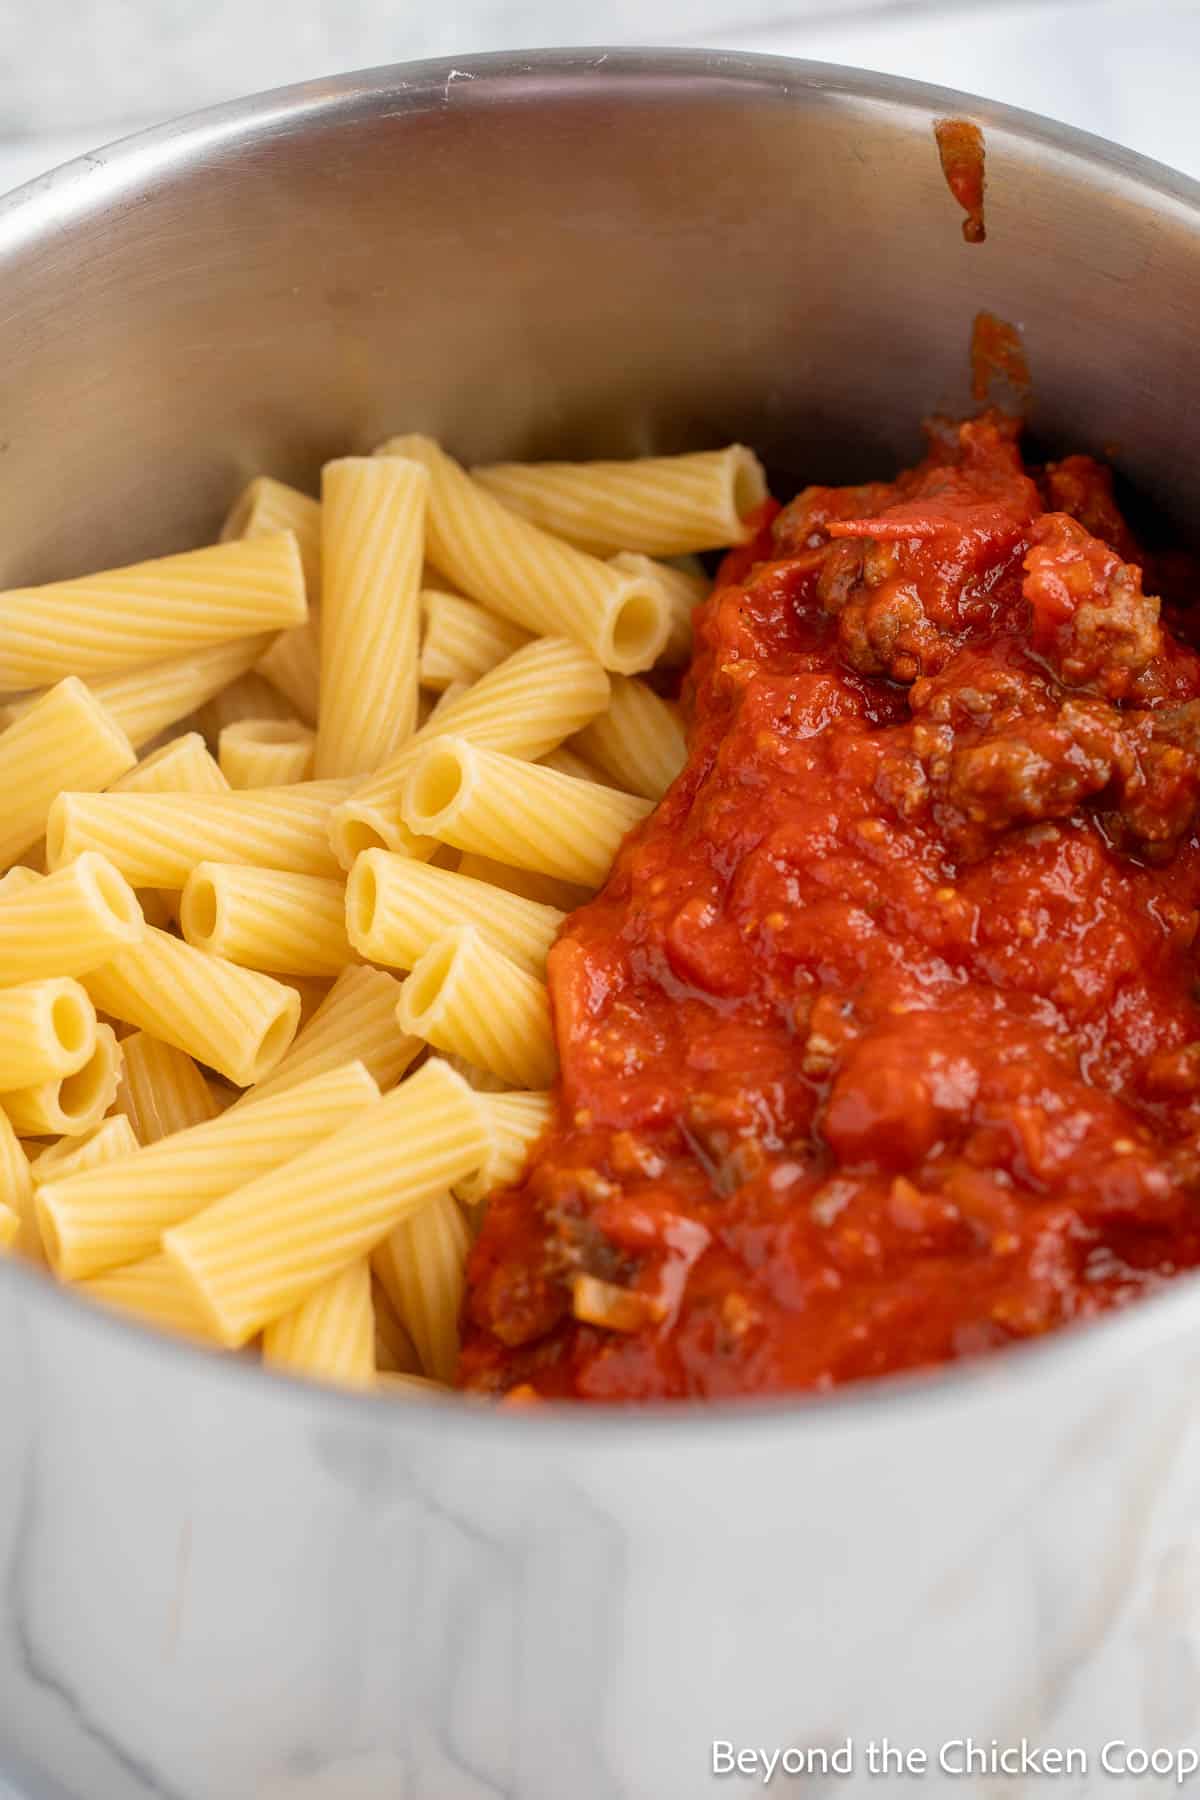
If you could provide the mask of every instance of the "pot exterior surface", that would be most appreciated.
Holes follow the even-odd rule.
[[[1101,1746],[1185,1747],[1199,1731],[1200,1310],[1191,1284],[1127,1319],[974,1369],[798,1407],[634,1417],[492,1415],[467,1405],[398,1407],[318,1391],[146,1336],[0,1268],[0,1766],[50,1800],[680,1800],[757,1785],[714,1770],[713,1746],[852,1755],[814,1794],[874,1792],[867,1747],[883,1739],[931,1757],[923,1788],[981,1799],[1042,1791],[1037,1777],[957,1773],[956,1740],[1080,1749],[1089,1773],[1056,1782],[1060,1795],[1102,1792]],[[1186,518],[1200,441],[1200,207],[1185,181],[1040,122],[902,83],[769,59],[592,52],[413,66],[286,91],[97,153],[0,206],[0,582],[41,580],[204,541],[244,479],[261,470],[311,485],[322,460],[405,430],[433,430],[463,457],[624,454],[747,439],[793,482],[883,473],[916,452],[921,417],[970,405],[970,324],[981,310],[1020,325],[1033,377],[1033,427],[1047,447],[1107,450],[1166,509]],[[988,149],[988,240],[969,248],[937,162],[933,119],[965,109],[984,126]]]

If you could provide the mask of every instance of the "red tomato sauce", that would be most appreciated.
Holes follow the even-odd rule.
[[[519,1185],[494,1197],[472,1257],[461,1380],[472,1389],[617,1402],[806,1390],[972,1355],[1128,1304],[1200,1262],[1200,1014],[1195,943],[1200,899],[1200,660],[1143,587],[1143,556],[1115,505],[1108,470],[1084,456],[1026,469],[1012,420],[993,413],[959,426],[934,426],[927,460],[892,483],[806,489],[725,562],[720,583],[698,614],[689,763],[655,813],[626,841],[602,894],[571,917],[551,954],[550,977],[562,1068],[557,1118]]]
[[[984,209],[985,169],[985,142],[981,129],[970,120],[951,118],[936,121],[934,127],[935,138],[944,177],[950,190],[966,215],[962,223],[962,233],[965,241],[972,244],[984,243],[986,236]]]

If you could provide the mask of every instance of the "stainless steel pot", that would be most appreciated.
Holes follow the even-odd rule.
[[[401,1406],[327,1393],[140,1333],[9,1264],[0,1270],[0,1757],[30,1794],[89,1800],[681,1800],[754,1786],[749,1775],[714,1776],[713,1739],[744,1750],[852,1746],[855,1770],[805,1792],[868,1794],[871,1739],[931,1755],[922,1791],[1019,1796],[1034,1780],[938,1772],[938,1747],[971,1737],[1083,1752],[1090,1773],[1063,1793],[1103,1792],[1102,1746],[1183,1747],[1200,1732],[1200,1298],[1193,1282],[1123,1318],[939,1378],[883,1384],[807,1404],[634,1415],[488,1412],[467,1404]],[[40,579],[203,539],[243,476],[263,468],[306,482],[324,457],[408,428],[442,432],[463,455],[626,452],[747,437],[781,466],[831,479],[910,455],[923,413],[965,404],[968,326],[980,307],[1023,324],[1043,438],[1084,448],[1117,444],[1121,461],[1157,499],[1186,515],[1200,455],[1200,190],[1164,170],[1046,123],[944,92],[777,59],[595,51],[410,66],[291,90],[190,120],[73,164],[0,205],[0,580]],[[932,119],[966,110],[988,142],[988,243],[967,248],[933,148]]]

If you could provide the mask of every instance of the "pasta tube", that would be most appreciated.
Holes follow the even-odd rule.
[[[259,476],[252,479],[237,497],[223,523],[219,536],[221,544],[240,539],[253,539],[288,531],[294,536],[303,572],[306,591],[310,602],[318,601],[320,594],[321,564],[321,507],[319,501],[291,486],[268,476]]]
[[[94,1045],[88,1060],[73,1073],[0,1094],[0,1104],[16,1131],[25,1135],[47,1135],[80,1136],[98,1125],[115,1100],[120,1075],[121,1051],[112,1028],[102,1024],[96,1028]]]
[[[400,811],[405,824],[415,834],[427,834],[451,845],[582,885],[597,886],[604,880],[624,836],[652,810],[650,802],[562,774],[446,735],[426,745],[413,766]],[[53,819],[47,841],[53,850]]]
[[[453,925],[476,925],[491,944],[534,973],[543,973],[547,953],[565,917],[557,909],[504,892],[468,877],[376,849],[357,858],[345,891],[345,914],[350,943],[368,960],[410,970],[438,936]]]
[[[215,695],[246,674],[271,642],[271,634],[260,633],[114,675],[96,678],[90,684],[92,693],[125,733],[136,750],[210,702]]]
[[[266,1075],[283,1056],[297,1030],[301,1002],[296,991],[260,972],[247,970],[197,949],[162,931],[150,927],[141,943],[87,974],[83,980],[99,1010],[143,1030],[190,1055],[238,1085],[247,1086]]]
[[[298,1305],[315,1287],[373,1249],[395,1226],[476,1168],[487,1153],[488,1141],[474,1092],[444,1064],[434,1059],[342,1130],[273,1173],[252,1181],[164,1236],[165,1253],[185,1273],[222,1342],[234,1348],[244,1343],[259,1330]]]
[[[384,971],[360,966],[349,966],[340,974],[326,997],[273,1071],[242,1097],[240,1105],[248,1106],[355,1058],[364,1062],[382,1092],[390,1091],[423,1048],[421,1040],[401,1033],[396,1024],[396,1007],[402,985]]]
[[[295,1308],[266,1326],[262,1338],[262,1357],[265,1365],[324,1380],[360,1387],[372,1386],[376,1374],[375,1325],[370,1263],[363,1256],[313,1288]]]
[[[129,1034],[122,1042],[123,1058],[122,1077],[116,1100],[117,1107],[135,1135],[135,1145],[150,1145],[175,1133],[214,1118],[219,1111],[205,1078],[190,1055],[142,1030]]]
[[[679,666],[690,659],[693,643],[693,620],[696,606],[709,594],[711,586],[700,565],[693,572],[634,552],[621,551],[610,559],[614,567],[659,585],[670,621],[669,633],[660,661],[669,666]]]
[[[81,976],[142,941],[147,929],[138,899],[125,879],[99,854],[88,852],[51,876],[43,877],[29,870],[11,870],[0,893],[0,985],[58,975]]]
[[[315,727],[319,712],[319,613],[314,605],[310,610],[310,619],[306,624],[280,633],[254,666],[289,702],[300,719],[310,727]]]
[[[455,1194],[465,1205],[476,1205],[495,1190],[515,1183],[521,1174],[532,1146],[549,1126],[553,1113],[552,1096],[547,1092],[516,1092],[484,1096],[480,1101],[489,1133],[489,1152],[479,1169],[455,1186]]]
[[[500,501],[427,437],[412,435],[388,440],[376,455],[405,457],[423,463],[430,473],[428,539],[431,558],[464,593],[533,633],[563,634],[584,644],[606,668],[629,674],[651,667],[664,647],[670,627],[659,586],[614,568],[539,529]]]
[[[137,759],[125,733],[81,681],[71,676],[50,690],[0,734],[0,792],[3,796],[3,812],[0,818],[0,866],[7,867],[42,836],[55,795],[65,787],[83,790],[102,788],[132,767]]]
[[[0,1252],[7,1253],[16,1247],[21,1227],[19,1215],[0,1200]]]
[[[429,721],[397,755],[333,809],[329,837],[341,865],[348,870],[362,849],[386,848],[424,856],[432,855],[433,843],[416,840],[400,819],[400,801],[417,749],[435,735],[451,730],[459,737],[518,756],[536,758],[554,747],[608,708],[611,687],[605,671],[590,653],[565,639],[538,639],[510,656]]]
[[[419,669],[421,686],[438,692],[460,682],[468,686],[529,641],[529,633],[471,600],[436,589],[424,589],[420,595],[423,629]]]
[[[471,1236],[458,1204],[449,1193],[441,1194],[395,1227],[372,1254],[372,1267],[418,1352],[424,1374],[446,1384],[453,1381],[459,1353],[458,1321],[465,1287],[465,1271]]]
[[[227,785],[234,789],[252,789],[290,785],[308,781],[313,773],[316,737],[313,731],[298,722],[268,719],[246,719],[226,726],[219,734],[219,764]]]
[[[102,1166],[134,1152],[140,1147],[129,1119],[122,1113],[114,1113],[104,1119],[88,1133],[78,1138],[63,1138],[40,1154],[32,1164],[32,1175],[35,1186],[51,1180],[62,1180],[77,1173]],[[123,1070],[129,1039],[122,1046]]]
[[[297,542],[289,531],[210,547],[81,578],[0,593],[0,689],[20,689],[53,683],[68,675],[93,676],[147,664],[250,634],[300,624],[308,612]]]
[[[661,556],[722,548],[748,541],[753,531],[746,518],[767,496],[766,476],[758,459],[747,447],[734,443],[722,449],[681,455],[579,463],[557,462],[535,464],[499,463],[471,471],[486,490],[523,517],[601,556],[625,549]]]
[[[322,593],[320,647],[320,697],[315,766],[318,776],[365,774],[379,767],[412,733],[416,724],[419,647],[419,596],[430,477],[420,464],[399,458],[346,457],[326,464],[322,473]]]
[[[375,1325],[375,1358],[377,1371],[397,1373],[420,1373],[420,1360],[412,1341],[396,1313],[378,1278],[373,1276],[372,1291]]]
[[[280,974],[336,976],[354,955],[347,936],[345,886],[340,880],[206,861],[194,868],[183,890],[179,922],[188,943],[246,967]]]
[[[185,803],[176,795],[60,793],[47,820],[47,856],[55,869],[89,849],[103,853],[135,886],[182,888],[192,870],[203,861],[242,863],[315,875],[336,875],[339,869],[328,840],[332,810],[348,793],[348,783],[331,781],[302,783],[287,787],[188,797]]]
[[[0,1107],[0,1201],[18,1217],[19,1227],[14,1248],[29,1260],[40,1263],[45,1261],[35,1209],[33,1176],[29,1160],[6,1113]]]
[[[375,1084],[361,1063],[351,1063],[246,1109],[234,1108],[142,1149],[120,1162],[41,1185],[37,1192],[38,1216],[47,1253],[55,1271],[65,1279],[76,1279],[135,1260],[157,1248],[162,1232],[188,1219],[223,1196],[302,1154],[320,1141],[366,1115],[379,1098]]]
[[[686,740],[677,710],[652,691],[644,682],[629,678],[615,677],[608,712],[595,719],[576,736],[573,746],[623,789],[654,801],[661,799],[686,762]]]
[[[444,933],[419,960],[401,990],[396,1017],[402,1029],[495,1074],[513,1086],[527,1088],[547,1087],[558,1068],[546,985],[494,948],[474,926],[458,926]]]
[[[190,1287],[162,1252],[108,1271],[77,1284],[75,1291],[92,1301],[131,1315],[142,1323],[202,1340],[213,1341],[211,1329]]]
[[[229,783],[198,732],[191,732],[170,741],[141,759],[136,766],[109,786],[109,793],[219,793],[229,791]]]
[[[58,977],[0,989],[0,1091],[26,1087],[76,1073],[90,1059],[95,1047],[97,1025],[94,1006],[82,986],[74,979]]]
[[[532,870],[520,869],[485,856],[467,852],[458,857],[458,872],[463,875],[556,908],[566,914],[590,899],[595,889],[560,881]]]

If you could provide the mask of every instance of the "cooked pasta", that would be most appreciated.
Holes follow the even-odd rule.
[[[595,784],[622,787],[620,783],[588,761],[575,750],[563,745],[537,759],[541,765],[576,779],[588,781]]]
[[[434,845],[415,839],[400,819],[400,802],[417,749],[435,734],[452,729],[456,736],[521,757],[539,757],[579,730],[608,707],[611,686],[604,670],[589,652],[562,638],[540,638],[513,653],[419,730],[407,746],[332,811],[329,838],[343,867],[349,869],[356,855],[367,848],[386,848],[429,857]]]
[[[596,886],[604,879],[623,837],[652,809],[649,802],[478,746],[454,736],[432,739],[414,763],[401,805],[402,820],[415,835],[428,835],[451,845],[582,885]],[[48,842],[53,852],[53,818]]]
[[[112,1113],[82,1137],[61,1139],[38,1155],[32,1165],[32,1176],[35,1186],[102,1166],[134,1152],[140,1147],[129,1118],[122,1113]],[[123,1074],[127,1064],[129,1040],[122,1042]]]
[[[142,941],[147,928],[134,890],[104,857],[89,851],[56,873],[43,877],[30,870],[13,869],[5,879],[0,896],[0,986],[59,975],[79,977]]]
[[[572,911],[591,897],[595,888],[561,881],[532,870],[520,869],[479,854],[465,852],[460,855],[457,864],[458,872],[471,878],[483,881],[494,887],[552,906],[565,913]]]
[[[21,1227],[21,1221],[16,1212],[0,1200],[0,1252],[8,1252],[16,1247]]]
[[[140,749],[181,720],[192,716],[232,683],[244,676],[272,641],[272,634],[258,633],[165,661],[91,680],[90,690],[128,737],[135,749]]]
[[[132,1129],[136,1144],[147,1146],[173,1134],[216,1117],[219,1110],[201,1070],[191,1056],[145,1031],[134,1031],[122,1040],[123,1059],[122,1076],[115,1104]]]
[[[341,1132],[378,1102],[378,1089],[362,1064],[350,1063],[266,1100],[254,1108],[235,1108],[147,1146],[122,1161],[39,1186],[36,1201],[43,1240],[52,1268],[66,1279],[78,1279],[154,1252],[164,1231],[193,1217],[221,1197],[296,1158],[326,1137]]]
[[[626,791],[654,801],[660,800],[686,761],[686,739],[677,709],[659,697],[643,682],[632,678],[614,677],[609,709],[577,734],[572,745]]]
[[[268,719],[245,719],[224,727],[219,735],[219,766],[228,786],[234,789],[253,789],[291,785],[311,780],[314,764],[316,737],[312,730],[296,721]]]
[[[338,875],[338,864],[329,845],[328,830],[333,808],[348,794],[347,782],[315,781],[286,787],[188,797],[185,804],[174,795],[59,793],[46,820],[48,861],[56,869],[86,850],[100,851],[136,886],[182,888],[193,868],[205,861],[244,863],[313,875]]]
[[[287,723],[296,722],[294,707],[258,669],[254,667],[211,697],[184,722],[187,727],[200,732],[215,755],[219,751],[221,735],[228,727],[253,720],[275,720]]]
[[[473,1091],[443,1063],[434,1059],[340,1131],[276,1171],[250,1182],[164,1235],[164,1250],[192,1285],[221,1341],[234,1348],[299,1304],[317,1286],[375,1248],[395,1226],[475,1169],[489,1149],[487,1135]]]
[[[0,1107],[0,1201],[16,1215],[19,1227],[13,1248],[28,1260],[41,1264],[45,1261],[36,1214],[33,1177],[30,1162],[6,1113]]]
[[[0,593],[0,689],[19,689],[53,683],[68,675],[91,677],[147,664],[252,633],[298,625],[308,615],[303,574],[295,538],[289,531],[205,548],[76,579]]]
[[[179,920],[186,942],[243,966],[276,974],[336,976],[354,955],[347,937],[345,884],[340,880],[206,861],[193,870],[183,890]]]
[[[227,792],[230,785],[198,732],[190,732],[172,740],[146,755],[127,773],[109,785],[108,792],[177,793]]]
[[[677,666],[690,660],[693,642],[693,620],[696,606],[707,596],[711,585],[701,566],[691,569],[683,568],[634,552],[619,552],[610,559],[613,566],[629,574],[634,574],[660,587],[670,621],[669,634],[659,661],[670,666]]]
[[[423,465],[400,458],[348,457],[326,464],[322,476],[322,590],[320,650],[320,694],[315,767],[319,777],[371,773],[411,736],[416,724],[419,647],[419,597],[430,479]]]
[[[65,787],[88,791],[102,788],[132,767],[137,759],[125,733],[84,684],[70,676],[51,689],[0,734],[0,792],[4,801],[0,824],[0,866],[7,867],[42,837],[54,797]]]
[[[160,930],[150,927],[141,942],[83,977],[86,986],[99,1010],[180,1049],[239,1085],[248,1085],[266,1075],[285,1053],[298,1027],[300,1002],[295,990],[264,974],[242,968],[197,949]]]
[[[363,1256],[313,1288],[295,1308],[267,1325],[262,1336],[262,1358],[265,1365],[324,1380],[362,1388],[373,1384],[376,1372],[376,1335],[370,1263]]]
[[[529,1150],[549,1124],[553,1113],[552,1096],[547,1092],[515,1091],[486,1096],[481,1101],[490,1139],[489,1153],[480,1168],[455,1187],[456,1196],[466,1205],[477,1205],[496,1189],[515,1182],[524,1166]]]
[[[315,727],[319,713],[320,671],[319,644],[319,608],[310,607],[310,618],[306,624],[280,633],[259,658],[254,667],[290,704],[299,718],[310,727]]]
[[[420,1359],[410,1337],[397,1315],[378,1277],[372,1276],[372,1295],[375,1329],[375,1358],[377,1372],[420,1374]]]
[[[80,1136],[97,1126],[115,1100],[120,1075],[121,1049],[110,1025],[97,1026],[91,1055],[74,1073],[0,1093],[0,1105],[16,1131],[24,1135],[47,1135]]]
[[[300,1024],[303,1029],[327,997],[333,986],[333,978],[304,976],[285,974],[279,978],[296,991],[301,1001]]]
[[[476,925],[489,942],[535,974],[544,971],[546,955],[565,916],[558,910],[502,891],[465,876],[383,851],[369,851],[357,858],[345,891],[345,918],[350,942],[368,960],[410,970],[438,936],[453,925]]]
[[[315,602],[320,596],[321,557],[321,507],[319,501],[291,486],[268,476],[258,476],[249,481],[237,497],[225,518],[219,534],[221,543],[290,531],[295,538],[309,600]]]
[[[95,1010],[84,988],[73,978],[57,977],[0,988],[0,1091],[26,1087],[76,1073],[94,1052],[97,1026]]]
[[[767,498],[766,478],[758,458],[747,447],[733,443],[724,449],[672,456],[586,462],[500,463],[471,471],[487,491],[523,517],[601,556],[624,550],[663,556],[722,548],[747,541],[753,532],[747,516]]]
[[[214,1342],[211,1330],[191,1288],[173,1264],[160,1252],[135,1262],[111,1269],[77,1284],[74,1291],[92,1301],[131,1315],[144,1323],[204,1341]]]
[[[360,965],[347,967],[336,979],[328,994],[274,1070],[245,1094],[239,1104],[248,1106],[355,1058],[363,1062],[383,1092],[390,1091],[424,1047],[420,1039],[402,1034],[396,1027],[396,1008],[402,985],[386,972]]]
[[[418,1353],[423,1374],[445,1383],[452,1381],[459,1351],[458,1318],[465,1286],[465,1268],[471,1237],[461,1210],[450,1193],[442,1193],[397,1225],[374,1251],[371,1264]]]
[[[421,685],[439,692],[458,682],[471,684],[530,640],[527,631],[466,598],[437,589],[424,589],[420,596],[423,627],[419,667]]]
[[[457,926],[443,933],[419,959],[402,988],[396,1015],[402,1029],[497,1075],[515,1087],[536,1088],[548,1085],[558,1068],[546,985],[496,949],[475,926]]]
[[[586,645],[606,668],[629,674],[651,667],[664,647],[670,627],[659,586],[614,568],[539,529],[503,504],[429,438],[413,435],[389,439],[376,454],[409,458],[423,463],[430,475],[428,538],[431,559],[469,596],[531,632],[566,635]]]

